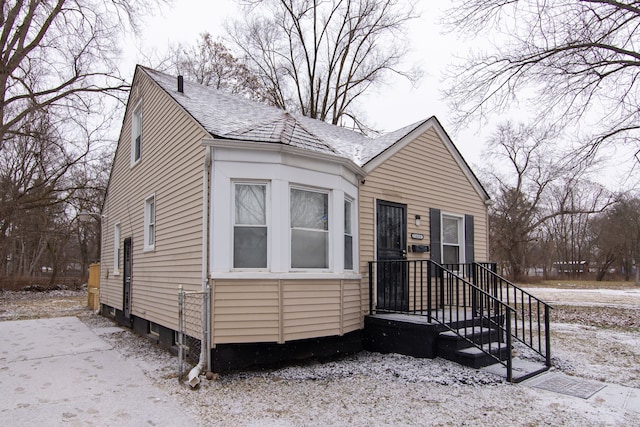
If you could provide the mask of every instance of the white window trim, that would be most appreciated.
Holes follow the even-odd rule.
[[[302,168],[296,158],[282,157],[279,153],[221,148],[216,151],[210,189],[211,204],[219,209],[212,210],[209,235],[212,247],[208,258],[211,278],[224,279],[348,279],[360,280],[360,276],[358,198],[357,181],[336,173],[335,167],[314,169]],[[292,185],[306,189],[328,191],[330,196],[330,225],[329,270],[317,269],[293,271],[291,267],[290,189]],[[233,208],[231,204],[233,187],[232,182],[269,182],[268,218],[269,226],[268,270],[233,270]],[[345,196],[353,200],[352,230],[354,245],[354,270],[344,271],[343,228],[344,202]],[[311,166],[323,166],[323,162],[316,159]],[[314,184],[323,183],[322,188]]]
[[[120,254],[121,246],[120,242],[121,238],[121,229],[120,224],[118,221],[114,226],[114,252],[113,275],[116,276],[120,275]]]
[[[231,209],[232,235],[230,240],[231,246],[231,271],[269,271],[271,263],[271,228],[270,221],[271,215],[270,190],[270,181],[231,180]],[[235,191],[236,185],[244,185],[263,185],[266,187],[265,194],[265,219],[267,231],[267,260],[266,267],[262,268],[234,268],[234,236],[236,224],[235,211]]]
[[[442,225],[444,222],[444,218],[449,218],[454,219],[458,221],[458,231],[459,241],[457,245],[459,248],[458,254],[459,254],[458,264],[463,264],[465,259],[465,249],[466,245],[464,232],[465,226],[465,220],[464,215],[456,214],[445,212],[441,212],[441,223],[440,232],[441,252],[443,259],[444,257],[444,246],[456,246],[451,244],[445,244],[444,239],[444,226]],[[441,261],[444,262],[444,259]]]
[[[355,203],[354,199],[347,195],[345,195],[344,199],[344,203],[350,203],[350,208],[349,212],[350,218],[350,223],[351,229],[349,234],[346,233],[346,230],[343,231],[343,240],[347,235],[351,236],[352,244],[351,257],[352,255],[352,267],[349,269],[343,264],[344,271],[349,272],[355,271],[355,267],[357,266],[355,251],[356,243],[355,245],[354,220],[354,207]],[[346,260],[346,253],[343,253],[343,260]],[[343,218],[343,224],[346,220],[346,218]],[[343,241],[343,248],[345,246]]]
[[[130,167],[134,167],[136,165],[141,162],[142,156],[142,146],[143,142],[142,127],[143,118],[142,113],[142,103],[140,100],[132,111],[131,120],[131,140],[130,163]],[[136,127],[139,126],[139,132],[141,141],[140,144],[140,153],[138,159],[135,158],[136,133]],[[136,117],[139,113],[140,118],[139,123],[136,123]]]
[[[143,251],[146,252],[155,250],[156,236],[156,220],[157,204],[155,196],[155,193],[146,198],[144,202],[144,244]],[[153,201],[154,206],[153,213],[153,222],[150,221],[149,208],[149,201]],[[150,225],[153,225],[153,244],[149,244],[150,230]]]
[[[287,197],[288,201],[287,205],[288,217],[289,240],[288,240],[289,268],[291,272],[328,272],[332,271],[333,265],[333,244],[335,237],[332,232],[332,224],[335,224],[335,220],[332,217],[332,190],[330,189],[294,184],[290,184]],[[296,268],[292,266],[292,259],[291,255],[292,249],[291,245],[292,237],[291,216],[291,192],[293,189],[304,191],[326,194],[328,203],[327,210],[328,219],[327,230],[305,229],[298,228],[301,230],[319,231],[327,233],[328,239],[327,267],[317,268]]]

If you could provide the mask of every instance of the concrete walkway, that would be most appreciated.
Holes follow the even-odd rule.
[[[640,418],[640,390],[633,388],[615,384],[610,384],[567,375],[556,371],[549,371],[528,380],[522,382],[521,384],[532,387],[582,399],[597,405],[604,405],[638,413]]]
[[[130,360],[122,359],[116,351],[75,317],[0,322],[0,426],[102,425],[139,426],[167,426],[198,425],[198,421],[188,415],[162,390],[156,387]]]

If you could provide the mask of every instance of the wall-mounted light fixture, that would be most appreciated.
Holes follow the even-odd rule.
[[[421,216],[419,215],[415,215],[415,224],[416,226],[420,226],[420,224]]]

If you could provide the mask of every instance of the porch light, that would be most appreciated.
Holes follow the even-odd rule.
[[[416,226],[420,226],[420,224],[421,216],[419,215],[415,215],[415,224]]]

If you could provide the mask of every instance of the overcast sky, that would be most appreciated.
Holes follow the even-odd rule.
[[[437,116],[467,160],[472,163],[479,161],[479,156],[483,143],[472,131],[455,135],[448,119],[449,113],[446,104],[440,100],[441,71],[453,58],[456,53],[461,54],[466,51],[455,37],[441,34],[438,24],[441,14],[441,7],[447,2],[419,2],[421,17],[413,21],[410,28],[411,52],[407,62],[417,64],[424,70],[424,76],[419,86],[414,87],[400,76],[392,76],[386,85],[370,92],[360,108],[365,115],[365,121],[375,129],[385,131],[391,131],[433,115]],[[170,7],[164,7],[163,11],[145,19],[141,37],[128,44],[127,57],[132,59],[126,65],[131,71],[122,70],[129,76],[136,62],[144,62],[143,56],[154,51],[163,52],[169,44],[182,43],[193,44],[202,32],[208,31],[215,36],[225,36],[224,21],[238,12],[234,0],[178,0]]]
[[[466,56],[470,49],[469,40],[461,40],[454,34],[444,34],[440,21],[449,1],[417,1],[421,17],[411,22],[409,33],[411,52],[406,62],[416,64],[422,68],[424,75],[418,87],[413,87],[404,78],[392,76],[386,85],[370,91],[359,107],[364,114],[364,121],[375,129],[383,131],[391,131],[412,123],[435,115],[443,125],[466,160],[477,169],[483,164],[481,154],[492,128],[478,122],[470,123],[464,130],[456,131],[451,122],[451,112],[442,98],[441,91],[445,86],[442,80],[445,68],[458,58]],[[196,42],[200,34],[207,31],[217,37],[225,37],[224,21],[240,13],[234,0],[175,0],[171,6],[166,6],[159,12],[145,19],[140,36],[127,43],[126,55],[128,59],[123,65],[123,73],[130,76],[136,63],[146,63],[144,56],[153,56],[154,51],[161,55],[166,51],[168,45],[179,43],[192,44]],[[614,190],[625,177],[613,176],[614,172],[609,172],[612,177],[607,180],[610,188]],[[632,153],[622,153],[625,159],[632,158]],[[490,123],[494,124],[503,117],[494,117]],[[516,116],[512,109],[510,116]],[[618,161],[618,176],[620,169]]]

